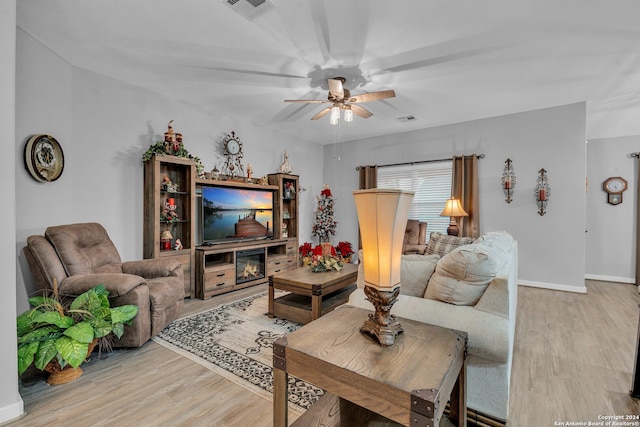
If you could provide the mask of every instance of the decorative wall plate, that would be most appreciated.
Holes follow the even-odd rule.
[[[61,146],[55,138],[49,135],[39,134],[31,137],[25,146],[24,158],[25,162],[25,167],[33,178],[40,182],[49,182],[57,180],[62,174],[64,166],[64,155]]]

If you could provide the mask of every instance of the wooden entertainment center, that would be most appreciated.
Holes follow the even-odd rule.
[[[298,204],[299,176],[277,173],[268,175],[268,185],[247,182],[201,179],[196,177],[195,162],[185,158],[162,155],[155,155],[144,163],[144,258],[174,258],[180,262],[184,272],[185,296],[203,298],[267,282],[270,275],[287,269],[298,268]],[[272,234],[270,238],[254,239],[232,238],[227,241],[218,241],[202,246],[202,191],[204,187],[268,190],[273,191],[273,215]]]

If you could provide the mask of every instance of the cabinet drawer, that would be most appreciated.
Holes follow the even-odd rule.
[[[297,254],[298,250],[297,241],[289,241],[286,245],[286,254],[289,255],[293,255]]]
[[[272,275],[287,269],[287,259],[286,255],[279,255],[273,256],[273,255],[268,257],[267,266],[267,276]]]
[[[204,289],[205,293],[215,291],[226,289],[234,286],[236,281],[235,272],[236,274],[235,268],[232,268],[213,270],[205,272],[204,277]]]

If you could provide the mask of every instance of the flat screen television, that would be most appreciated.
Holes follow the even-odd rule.
[[[228,241],[248,240],[273,237],[273,191],[265,189],[247,189],[234,187],[214,186],[202,186],[201,232],[202,244],[222,243]]]

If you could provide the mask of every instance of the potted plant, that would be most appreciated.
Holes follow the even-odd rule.
[[[137,315],[138,307],[134,305],[127,305],[111,308],[108,298],[109,293],[101,283],[76,297],[68,306],[62,303],[58,295],[57,282],[54,278],[53,297],[38,296],[28,299],[32,309],[26,311],[17,317],[18,371],[20,375],[32,364],[40,370],[45,370],[51,374],[47,380],[49,384],[61,384],[77,378],[83,374],[80,366],[93,349],[99,339],[103,340],[111,335],[120,338],[124,332],[124,325],[129,323]]]

